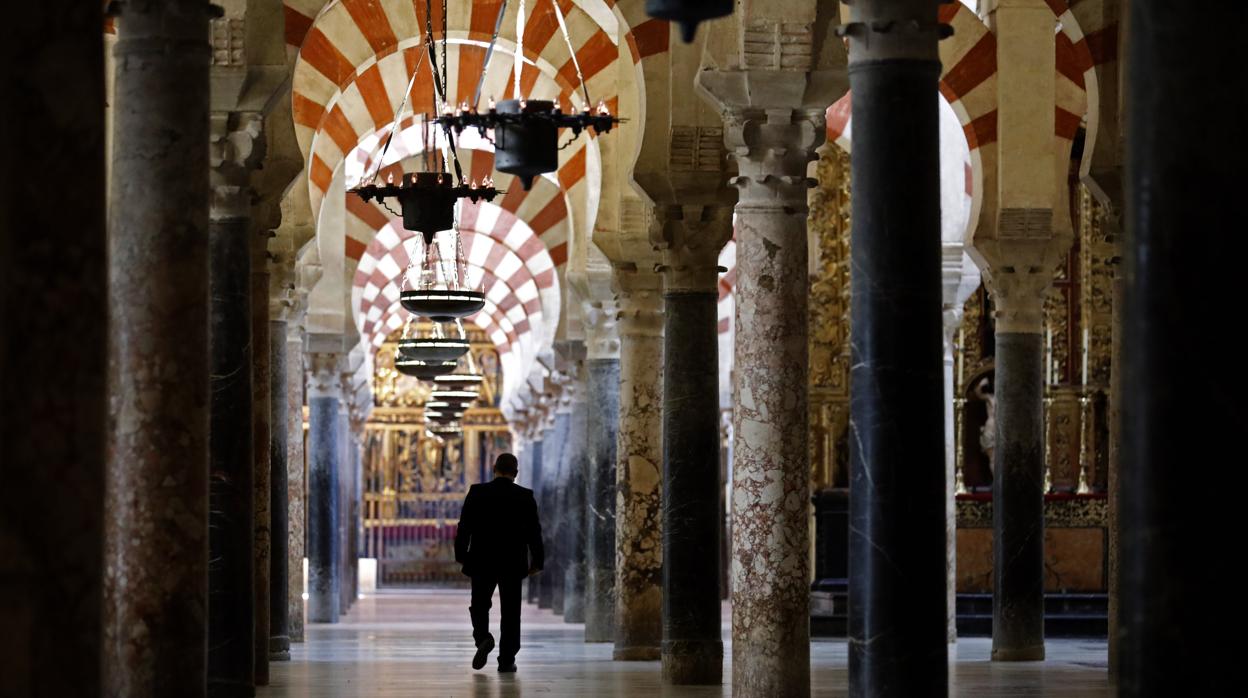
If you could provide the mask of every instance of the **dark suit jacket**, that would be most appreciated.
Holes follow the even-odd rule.
[[[510,478],[496,477],[493,481],[471,486],[464,501],[455,542],[456,559],[463,567],[464,574],[471,576],[486,574],[503,578],[524,578],[531,567],[541,569],[544,564],[544,552],[539,519],[532,490],[516,485]]]

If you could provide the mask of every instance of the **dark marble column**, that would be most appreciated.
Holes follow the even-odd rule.
[[[934,0],[852,4],[848,28],[850,81],[853,98],[851,332],[849,632],[850,693],[854,696],[936,696],[948,693],[945,476],[938,91],[939,74],[937,4]],[[896,32],[896,26],[921,26],[920,31]]]
[[[996,446],[994,451],[993,510],[994,539],[993,546],[994,593],[993,598],[993,658],[1003,661],[1044,659],[1044,561],[1043,550],[1044,528],[1043,504],[1044,488],[1043,339],[1039,333],[997,331],[995,352]]]
[[[619,422],[617,437],[616,502],[616,612],[614,660],[645,661],[660,659],[662,636],[662,400],[663,332],[661,278],[654,273],[616,269],[620,353]]]
[[[255,676],[254,452],[253,440],[251,228],[248,215],[246,173],[226,161],[213,170],[214,195],[209,232],[210,265],[211,415],[210,419],[209,616],[208,684],[210,695],[237,696],[254,694]],[[230,118],[225,131],[235,130],[240,124]]]
[[[106,387],[109,342],[108,245],[105,224],[105,72],[101,3],[56,0],[6,6],[6,21],[14,23],[0,50],[6,65],[0,84],[5,99],[0,136],[5,159],[0,164],[0,316],[4,323],[0,349],[0,482],[0,614],[4,629],[0,637],[0,696],[92,696],[101,694],[101,596],[104,579],[105,479],[109,420]],[[203,388],[174,398],[175,402],[201,401],[198,450],[182,451],[203,464]],[[125,239],[138,240],[154,232],[128,214]],[[206,220],[203,204],[191,210],[186,229],[203,232]],[[170,206],[169,198],[153,198],[136,207],[151,216]],[[203,197],[207,183],[201,175],[174,187]],[[165,428],[186,417],[159,415],[152,438],[167,439]],[[173,246],[145,243],[140,258],[152,261]],[[204,317],[204,300],[184,317],[171,318],[176,326]],[[194,595],[169,601],[191,606],[204,600]],[[151,336],[162,351],[182,349]],[[73,183],[70,196],[49,182]],[[125,647],[107,656],[138,658]],[[111,670],[112,678],[129,672],[133,664]],[[131,111],[129,138],[135,145],[134,115]],[[127,96],[137,96],[132,74]],[[131,443],[143,449],[148,434]],[[161,598],[160,592],[149,589],[146,599]],[[110,538],[117,532],[116,522],[109,520]],[[199,382],[206,365],[200,353]]]
[[[271,566],[269,608],[270,627],[269,632],[268,659],[276,661],[290,660],[289,567],[288,478],[287,468],[288,418],[287,322],[283,319],[273,319],[269,323],[270,391],[270,500]],[[271,317],[280,318],[284,316],[271,312]]]
[[[583,347],[574,345],[572,350],[580,355],[573,363],[574,375],[565,449],[562,457],[565,493],[563,546],[564,552],[563,609],[564,621],[568,623],[585,623],[585,582],[586,518],[587,422],[586,382]]]
[[[697,220],[704,212],[718,218],[721,224],[704,236],[681,241],[685,244],[700,243],[703,247],[670,249],[665,253],[664,294],[663,443],[663,619],[662,676],[667,684],[721,684],[723,655],[719,585],[720,549],[720,468],[717,259],[719,247],[731,237],[732,207],[717,210],[703,206],[667,207],[664,215],[674,227],[688,230],[684,216]]]
[[[340,547],[338,527],[339,507],[339,476],[341,451],[340,404],[342,399],[341,372],[342,355],[335,353],[313,353],[308,355],[307,389],[309,413],[308,421],[307,516],[306,551],[308,562],[308,585],[307,616],[309,622],[336,623],[339,617],[340,603]]]
[[[615,629],[615,467],[616,434],[619,416],[619,364],[617,343],[613,358],[595,358],[592,353],[587,361],[587,473],[586,478],[587,518],[585,638],[587,642],[613,642]]]
[[[1244,264],[1248,256],[1248,238],[1244,232],[1244,169],[1241,155],[1248,150],[1243,117],[1248,108],[1248,44],[1241,37],[1248,15],[1245,3],[1201,3],[1199,10],[1158,0],[1134,0],[1129,5],[1127,112],[1127,225],[1123,353],[1121,488],[1121,696],[1218,696],[1242,693],[1241,661],[1248,650],[1241,557],[1248,472],[1243,466],[1243,438],[1248,422],[1243,341],[1234,339],[1244,316]],[[1175,124],[1189,125],[1177,138]]]
[[[254,579],[253,589],[255,609],[254,639],[256,685],[269,685],[269,675],[271,552],[271,485],[270,366],[269,275],[267,267],[267,241],[271,234],[267,232],[252,235],[252,265],[251,284],[252,312],[253,463]]]
[[[547,477],[550,484],[550,504],[546,513],[551,525],[551,545],[547,550],[547,567],[551,574],[545,579],[549,587],[550,608],[555,615],[562,615],[564,611],[564,572],[567,553],[564,537],[568,526],[566,505],[567,493],[567,473],[565,469],[564,454],[566,450],[570,416],[567,405],[561,404],[555,418],[551,438],[546,439],[547,446],[544,453],[549,470]]]
[[[339,591],[339,616],[347,614],[353,602],[351,591],[351,576],[352,568],[351,559],[350,537],[352,509],[351,505],[352,473],[352,437],[349,424],[348,402],[350,398],[348,386],[348,373],[341,376],[344,383],[344,397],[339,403],[338,422],[338,441],[339,451],[336,492],[337,504],[337,548],[339,559],[339,579],[337,587]]]
[[[535,499],[540,509],[544,502],[545,489],[543,479],[543,441],[539,438],[530,440],[526,447],[524,456],[529,464]],[[542,579],[549,573],[544,569],[539,575],[527,577],[527,601],[540,607]],[[543,545],[545,545],[547,520],[539,510],[539,518],[543,526]],[[538,437],[542,434],[541,430],[535,428],[532,433]]]

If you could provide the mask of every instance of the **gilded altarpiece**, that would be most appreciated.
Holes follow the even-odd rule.
[[[1098,592],[1106,589],[1106,497],[1108,450],[1107,404],[1110,370],[1113,265],[1116,253],[1115,242],[1106,230],[1103,208],[1081,184],[1072,191],[1077,239],[1058,270],[1045,300],[1045,383],[1046,523],[1045,542],[1046,590],[1053,592]],[[961,327],[955,341],[955,446],[958,486],[958,588],[960,592],[991,592],[992,568],[991,496],[992,484],[994,341],[991,300],[982,286],[966,301]]]
[[[817,492],[830,487],[847,488],[849,463],[846,437],[849,415],[849,366],[850,288],[849,265],[850,223],[850,156],[834,144],[824,145],[817,167],[819,186],[811,191],[809,198],[810,211],[808,224],[811,252],[809,319],[809,412],[812,491]]]
[[[398,373],[394,367],[397,333],[379,348],[374,358],[374,408],[366,425],[363,452],[365,556],[378,558],[378,583],[385,586],[465,583],[454,558],[454,539],[463,499],[469,485],[488,479],[495,456],[511,449],[511,434],[498,405],[502,377],[498,351],[479,329],[468,329],[473,367],[484,376],[479,397],[463,415],[460,435],[443,438],[428,432],[423,407],[432,389],[430,384]]]

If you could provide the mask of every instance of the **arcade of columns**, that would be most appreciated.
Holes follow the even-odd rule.
[[[1046,460],[1055,418],[1088,409],[1046,388],[1055,273],[1068,265],[1076,215],[1097,226],[1085,239],[1086,323],[1113,347],[1092,372],[1108,394],[1111,668],[1122,696],[1228,692],[1244,635],[1234,622],[1235,562],[1218,539],[1243,529],[1234,512],[1246,475],[1235,467],[1194,496],[1189,469],[1223,462],[1245,420],[1238,399],[1246,385],[1225,330],[1246,238],[1237,234],[1235,153],[1248,152],[1237,117],[1248,105],[1242,7],[1204,7],[1199,15],[1159,0],[993,0],[969,8],[927,0],[861,0],[740,2],[733,17],[704,24],[693,44],[646,34],[647,56],[619,63],[619,110],[634,121],[601,139],[598,210],[570,241],[560,328],[506,405],[525,483],[537,492],[552,562],[529,587],[529,600],[585,624],[587,642],[613,642],[616,660],[659,660],[668,684],[724,682],[720,621],[721,509],[730,510],[731,681],[735,696],[810,695],[811,488],[845,479],[849,492],[849,679],[853,696],[942,695],[947,692],[958,444],[953,375],[968,359],[963,310],[974,260],[994,310],[995,428],[992,453],[993,659],[1043,660]],[[11,156],[2,171],[3,387],[7,409],[0,446],[5,484],[0,533],[3,584],[5,695],[252,695],[310,623],[335,623],[356,597],[361,439],[373,405],[371,347],[360,339],[343,252],[342,201],[313,193],[289,95],[297,51],[284,41],[298,12],[272,3],[115,2],[106,34],[100,5],[48,0],[13,7],[9,65],[28,65],[4,83],[15,104],[0,135]],[[957,103],[971,147],[972,218],[963,237],[942,240],[938,93]],[[846,168],[825,141],[834,102],[850,108],[849,239],[830,242],[809,207],[847,188],[812,176]],[[1072,149],[1064,29],[1082,20],[1113,31],[1086,38],[1081,151]],[[731,377],[718,362],[720,251],[735,238]],[[974,65],[953,61],[951,31],[973,24],[984,38],[972,49],[995,68],[985,87],[959,92]],[[829,293],[809,271],[829,268],[850,286],[833,328],[810,325]],[[731,493],[721,502],[721,407],[731,407]],[[624,30],[646,21],[641,2],[621,1],[611,12]],[[846,430],[847,464],[824,447],[840,421]],[[306,608],[299,572],[308,558]],[[73,197],[46,183],[73,182]],[[990,307],[979,291],[967,308]]]

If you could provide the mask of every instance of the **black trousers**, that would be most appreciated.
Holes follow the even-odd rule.
[[[499,590],[501,614],[501,639],[498,646],[500,664],[511,663],[520,647],[521,578],[501,577],[488,572],[471,576],[471,598],[470,615],[472,620],[474,641],[479,646],[488,637],[492,637],[489,630],[489,613],[495,588]]]

